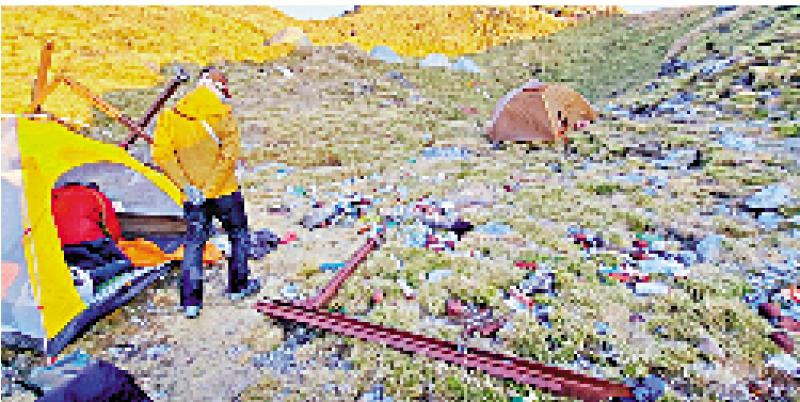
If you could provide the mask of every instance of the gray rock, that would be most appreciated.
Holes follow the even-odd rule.
[[[748,208],[756,210],[774,210],[779,208],[789,202],[790,198],[790,190],[783,185],[777,184],[775,185],[770,185],[763,188],[749,198],[745,203]]]
[[[719,254],[722,241],[725,237],[715,234],[707,236],[697,244],[696,252],[700,262],[707,262],[719,258]]]

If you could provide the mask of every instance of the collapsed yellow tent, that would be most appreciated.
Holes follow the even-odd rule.
[[[79,292],[79,286],[65,262],[51,210],[51,190],[61,184],[69,182],[95,182],[114,204],[116,210],[132,215],[170,215],[179,221],[181,214],[179,189],[165,176],[139,162],[120,147],[86,138],[53,121],[11,117],[2,120],[2,278],[2,340],[4,346],[13,345],[38,349],[52,355],[57,354],[84,329],[104,315],[124,304],[169,269],[169,264],[140,268],[102,285],[89,296]]]

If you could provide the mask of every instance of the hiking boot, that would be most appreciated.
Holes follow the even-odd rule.
[[[200,313],[201,307],[199,306],[187,306],[184,311],[185,317],[189,319],[193,319],[198,317]]]
[[[238,301],[243,299],[251,295],[258,293],[261,289],[260,282],[256,279],[252,279],[248,281],[247,286],[239,292],[231,293],[229,297],[234,301]]]

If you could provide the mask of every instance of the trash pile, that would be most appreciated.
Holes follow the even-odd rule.
[[[505,324],[506,320],[501,317],[495,317],[493,309],[457,299],[450,299],[446,301],[446,311],[451,323],[463,327],[463,335],[466,337],[477,335],[484,337],[494,336],[501,327]]]
[[[359,219],[365,217],[375,201],[373,197],[360,194],[356,192],[344,197],[331,205],[326,206],[323,202],[317,201],[313,202],[313,209],[311,213],[303,217],[301,224],[307,229],[311,230],[316,228],[320,228],[339,225],[352,226]]]
[[[636,239],[629,248],[611,249],[600,236],[594,235],[578,228],[570,228],[568,232],[573,241],[584,249],[587,257],[593,254],[611,253],[623,259],[620,263],[609,266],[601,265],[596,271],[602,284],[612,281],[623,283],[639,296],[663,295],[670,293],[670,286],[662,281],[670,278],[673,282],[687,279],[690,275],[690,267],[698,261],[698,255],[706,256],[714,245],[700,242],[695,251],[686,250],[674,251],[667,251],[667,242],[664,237],[648,234],[638,234]],[[718,237],[710,238],[709,243],[719,241]]]

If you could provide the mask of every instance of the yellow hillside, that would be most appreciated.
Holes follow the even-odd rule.
[[[393,6],[363,6],[358,13],[322,21],[298,21],[270,7],[241,6],[235,7],[2,7],[2,112],[18,112],[29,104],[31,83],[34,79],[43,40],[50,39],[57,43],[52,66],[83,82],[96,92],[153,86],[161,79],[160,66],[173,62],[204,64],[231,61],[268,61],[291,53],[291,44],[264,46],[264,40],[290,25],[302,28],[316,46],[352,42],[367,51],[376,44],[387,44],[404,56],[423,56],[432,51],[451,55],[477,52],[508,41],[550,34],[574,23],[572,18],[560,17],[526,6],[504,7],[441,6],[433,7]],[[62,116],[89,120],[90,106],[63,88],[52,95],[45,105],[46,109]],[[619,12],[616,8],[563,7],[561,15],[568,16],[578,13]]]

